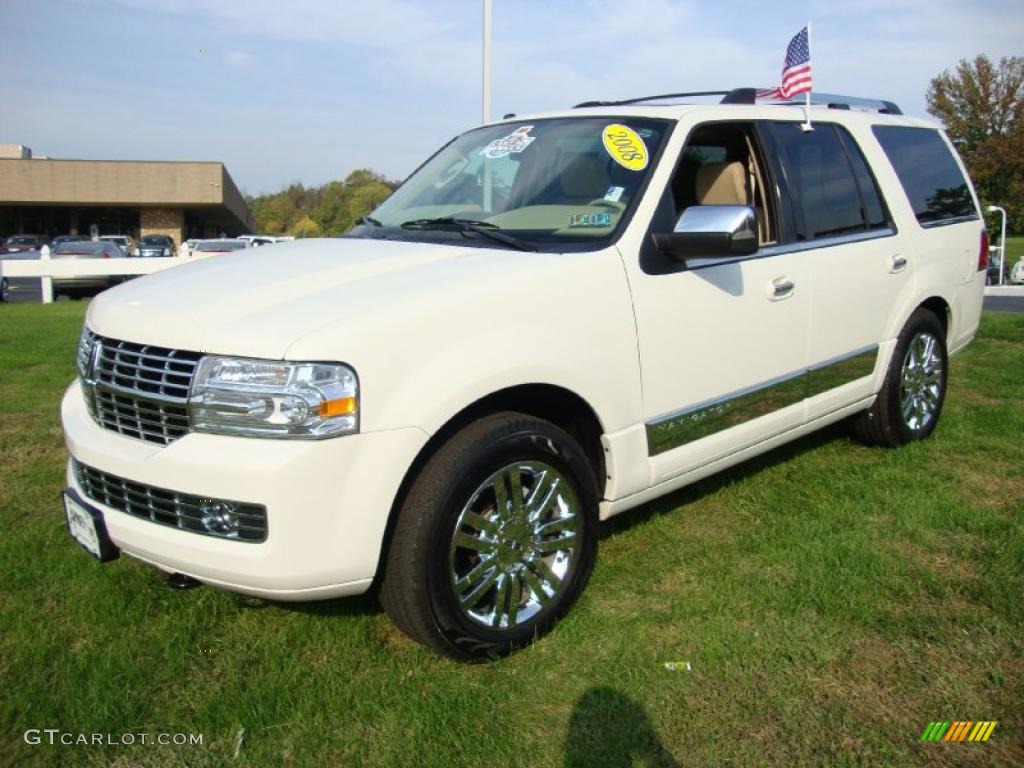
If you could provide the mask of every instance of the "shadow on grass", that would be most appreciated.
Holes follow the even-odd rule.
[[[357,595],[316,601],[302,602],[293,602],[254,600],[247,607],[255,609],[273,608],[307,615],[332,618],[342,616],[368,616],[378,614],[383,610],[378,601],[378,590],[375,583],[367,592]]]
[[[601,525],[601,539],[606,539],[627,531],[633,527],[650,519],[670,512],[740,481],[753,476],[838,440],[845,440],[848,436],[848,426],[844,420],[785,444],[661,497],[605,521]]]
[[[618,690],[608,687],[595,687],[586,691],[576,703],[570,717],[565,739],[565,768],[589,768],[596,765],[605,768],[629,768],[638,765],[654,768],[670,768],[679,765],[661,742],[644,708]]]

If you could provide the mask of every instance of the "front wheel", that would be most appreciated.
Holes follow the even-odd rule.
[[[9,286],[7,278],[0,278],[0,302],[4,303],[10,301]]]
[[[462,429],[435,453],[414,481],[399,513],[384,569],[380,600],[397,626],[411,638],[447,656],[463,660],[498,657],[524,645],[549,630],[577,599],[592,570],[597,548],[597,483],[583,450],[571,436],[551,423],[522,414],[502,413],[486,417]]]
[[[893,447],[926,438],[934,431],[940,417],[946,393],[948,370],[948,359],[944,330],[939,320],[930,310],[918,309],[912,314],[900,334],[882,387],[873,406],[858,417],[853,426],[855,435],[866,443]]]

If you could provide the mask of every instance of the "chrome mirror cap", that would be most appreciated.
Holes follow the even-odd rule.
[[[656,243],[663,252],[676,260],[684,261],[690,258],[731,258],[748,256],[757,252],[758,242],[756,215],[752,207],[741,205],[713,205],[709,206],[691,206],[685,209],[677,221],[673,232],[654,236]]]

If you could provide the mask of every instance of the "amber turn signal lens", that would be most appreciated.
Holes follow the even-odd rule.
[[[343,398],[321,402],[319,406],[319,416],[323,418],[353,414],[356,409],[356,399],[353,397],[345,397]]]

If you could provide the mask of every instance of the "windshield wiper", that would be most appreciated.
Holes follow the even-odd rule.
[[[417,219],[404,222],[400,225],[404,229],[435,230],[455,231],[460,233],[474,232],[516,249],[526,251],[537,251],[537,248],[509,234],[499,231],[499,226],[492,223],[477,220],[449,217],[440,217],[427,219]]]
[[[357,224],[365,225],[369,225],[380,229],[383,225],[376,219],[368,215],[365,215],[357,219]]]

